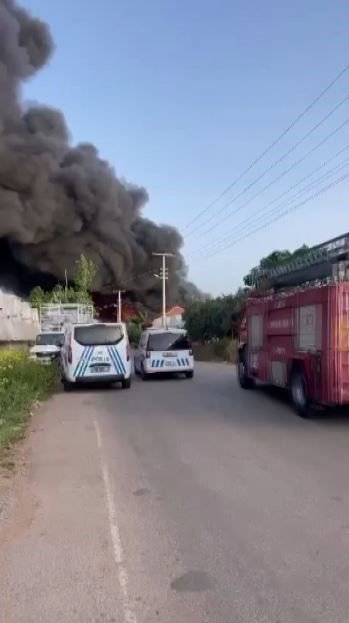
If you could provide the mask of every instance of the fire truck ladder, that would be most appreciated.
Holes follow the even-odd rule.
[[[345,234],[315,246],[292,260],[274,268],[257,268],[252,271],[253,282],[257,285],[263,283],[268,283],[269,286],[277,289],[289,286],[297,286],[308,282],[333,278],[338,280],[349,279],[349,233]]]

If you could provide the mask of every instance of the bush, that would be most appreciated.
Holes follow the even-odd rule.
[[[225,338],[221,340],[214,340],[204,343],[197,343],[193,345],[195,358],[199,361],[223,361],[235,363],[236,359],[236,353],[237,345],[236,340],[229,338]]]
[[[0,449],[8,447],[14,441],[23,436],[25,425],[30,415],[30,410],[35,401],[44,398],[52,391],[57,375],[57,369],[56,365],[48,366],[43,366],[31,361],[23,350],[0,350]]]
[[[127,324],[127,330],[130,344],[133,346],[137,346],[141,337],[142,329],[139,323],[131,322]]]
[[[187,307],[184,317],[186,329],[193,340],[199,342],[206,343],[212,340],[222,340],[226,338],[236,337],[248,294],[248,289],[239,289],[234,295],[223,296],[203,301],[195,301]]]

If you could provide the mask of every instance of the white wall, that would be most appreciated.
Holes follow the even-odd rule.
[[[14,295],[0,292],[0,342],[21,341],[34,341],[36,336],[39,331],[39,322],[37,310],[31,308],[29,304]]]

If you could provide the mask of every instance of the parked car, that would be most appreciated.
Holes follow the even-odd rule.
[[[30,349],[30,358],[39,363],[48,364],[55,360],[59,360],[61,350],[64,340],[64,332],[45,332],[37,334],[35,346]]]

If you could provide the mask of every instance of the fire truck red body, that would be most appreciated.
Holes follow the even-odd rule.
[[[349,404],[349,281],[327,278],[325,283],[321,282],[280,290],[264,296],[252,296],[247,300],[246,317],[240,331],[239,365],[239,378],[241,386],[245,388],[252,387],[256,380],[277,386],[290,389],[292,400],[300,415],[307,415],[312,404],[331,406]]]

